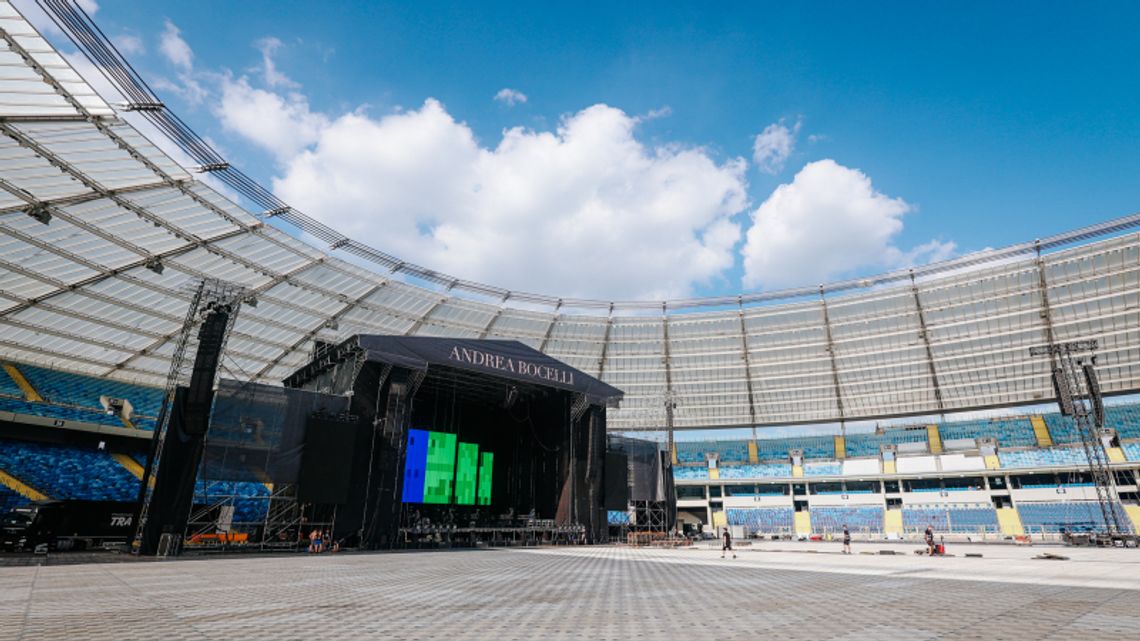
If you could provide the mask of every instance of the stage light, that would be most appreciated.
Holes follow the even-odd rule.
[[[159,257],[155,256],[152,256],[146,259],[145,266],[147,269],[159,275],[163,274],[164,267]]]
[[[41,204],[30,206],[26,211],[27,215],[39,222],[45,225],[49,225],[52,215],[46,206]]]
[[[505,398],[503,405],[504,408],[509,409],[514,406],[517,401],[519,393],[516,386],[507,386]]]

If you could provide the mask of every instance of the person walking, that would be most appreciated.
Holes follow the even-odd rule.
[[[735,559],[736,555],[732,545],[731,533],[728,527],[725,527],[723,534],[722,554],[721,558],[725,558],[726,552],[732,552],[732,558]]]
[[[925,540],[928,550],[928,555],[932,557],[935,553],[934,533],[933,530],[932,525],[928,525],[925,531],[924,536]]]
[[[851,537],[849,529],[846,523],[843,526],[843,554],[851,554]]]

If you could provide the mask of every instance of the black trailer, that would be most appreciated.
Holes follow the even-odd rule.
[[[107,501],[65,500],[61,501],[41,501],[15,509],[0,517],[0,549],[15,551],[78,550],[112,547],[126,544],[132,536],[136,506],[135,502]]]

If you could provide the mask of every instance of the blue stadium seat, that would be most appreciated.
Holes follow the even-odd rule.
[[[826,462],[811,462],[805,463],[803,467],[805,476],[838,476],[842,475],[842,464],[837,461],[828,461]]]
[[[708,472],[708,468],[704,466],[695,466],[691,467],[673,466],[674,480],[705,480],[709,478]]]
[[[726,518],[729,525],[744,526],[752,533],[780,533],[791,532],[794,526],[794,510],[789,507],[770,507],[766,508],[727,508],[726,513]]]
[[[1087,464],[1087,460],[1084,450],[1078,447],[1057,447],[1049,448],[998,452],[1002,468],[1021,468],[1059,466],[1067,466]]]
[[[1105,410],[1105,426],[1116,430],[1120,439],[1140,439],[1140,405],[1131,404],[1127,405],[1107,406]]]
[[[845,523],[852,532],[883,532],[884,508],[877,506],[853,506],[851,507],[814,507],[810,509],[812,530],[816,532],[841,532]]]
[[[1054,443],[1062,444],[1081,443],[1081,438],[1080,433],[1075,423],[1071,418],[1063,416],[1058,413],[1053,413],[1042,416],[1045,422]]]
[[[767,463],[769,464],[755,464],[720,466],[720,479],[742,479],[786,477],[792,477],[792,465],[786,464]]]
[[[1098,504],[1093,501],[1019,503],[1017,508],[1026,531],[1031,534],[1041,532],[1055,533],[1061,531],[1084,532],[1105,529],[1105,520]],[[1125,515],[1123,520],[1131,532],[1129,521]],[[1124,514],[1122,506],[1117,505],[1120,514]]]
[[[903,507],[903,528],[908,531],[922,531],[932,523],[936,532],[963,533],[998,532],[1000,528],[994,507],[927,507]]]
[[[925,428],[911,429],[889,429],[880,434],[870,433],[848,435],[846,439],[846,455],[851,458],[877,456],[880,454],[880,445],[896,445],[908,443],[927,443],[928,434]]]
[[[17,364],[18,368],[38,392],[48,401],[52,403],[86,407],[98,410],[102,408],[99,398],[104,395],[129,400],[135,413],[153,417],[158,415],[163,401],[163,390],[104,379],[76,374],[25,364]]]
[[[4,486],[0,486],[0,514],[4,514],[10,510],[28,503],[26,498]]]
[[[725,441],[691,441],[677,442],[675,446],[677,450],[678,463],[702,463],[706,461],[706,453],[716,453],[721,463],[748,462],[748,442],[744,440],[727,440]]]
[[[1140,461],[1140,443],[1123,443],[1122,448],[1128,461]]]
[[[0,468],[54,499],[74,499],[127,501],[136,500],[140,482],[106,452],[90,448],[9,441],[0,441]]]
[[[1031,423],[1028,418],[1019,418],[985,419],[947,422],[940,425],[939,430],[940,436],[943,441],[981,438],[988,437],[996,439],[999,445],[1005,447],[1031,447],[1036,445],[1036,437]]]
[[[631,522],[630,514],[625,511],[617,511],[611,510],[607,512],[607,519],[608,525],[613,526],[629,525]]]
[[[7,396],[17,398],[23,398],[23,392],[15,382],[11,379],[6,370],[0,368],[0,396]]]
[[[118,417],[109,414],[102,410],[87,409],[36,402],[32,402],[0,395],[0,411],[5,411],[32,416],[36,416],[119,427],[124,427]]]

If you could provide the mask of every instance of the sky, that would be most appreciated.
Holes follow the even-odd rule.
[[[582,2],[526,6],[492,2],[196,2],[85,0],[96,22],[169,107],[238,166],[305,213],[393,255],[466,279],[556,296],[619,299],[730,295],[808,285],[905,267],[1023,241],[1136,212],[1140,201],[1140,3],[670,3]]]

